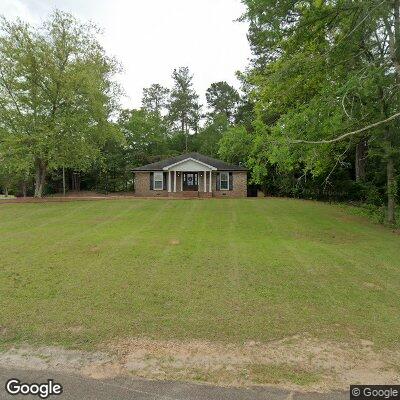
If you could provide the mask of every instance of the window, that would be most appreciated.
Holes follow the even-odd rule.
[[[229,173],[227,172],[221,172],[220,175],[220,190],[229,190]]]
[[[154,190],[163,190],[163,173],[161,172],[154,172]]]

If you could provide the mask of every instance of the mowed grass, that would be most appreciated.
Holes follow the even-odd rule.
[[[126,200],[0,205],[0,343],[4,347],[25,342],[33,344],[55,344],[78,348],[92,348],[105,341],[117,338],[142,337],[157,339],[204,339],[213,341],[240,342],[249,340],[264,341],[300,334],[347,342],[362,339],[372,340],[378,347],[397,347],[400,329],[400,235],[360,217],[351,216],[339,207],[322,203],[283,199],[139,200]]]

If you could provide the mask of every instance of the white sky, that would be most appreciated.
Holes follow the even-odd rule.
[[[0,0],[0,13],[8,18],[20,17],[32,23],[39,23],[53,10],[57,8],[71,13],[83,21],[91,20],[105,31],[100,39],[108,54],[116,57],[122,64],[124,71],[118,78],[127,95],[122,102],[125,107],[140,107],[143,88],[156,82],[171,88],[172,69],[187,65],[194,76],[194,84],[202,103],[205,104],[205,91],[212,82],[224,80],[238,88],[238,83],[235,77],[235,71],[245,69],[250,55],[250,51],[246,36],[247,30],[246,24],[234,21],[242,14],[244,8],[239,0]]]

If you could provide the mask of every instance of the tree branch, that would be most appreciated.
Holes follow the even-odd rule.
[[[376,127],[386,123],[399,117],[400,116],[400,112],[397,113],[385,119],[372,124],[357,130],[343,134],[333,139],[327,140],[314,141],[300,140],[291,140],[290,143],[296,143],[317,144],[327,144],[337,142],[345,139],[350,136],[352,136],[365,131]]]
[[[3,86],[6,90],[8,93],[11,99],[11,100],[20,116],[24,116],[23,115],[17,102],[15,99],[14,95],[5,77],[4,76],[2,69],[0,67],[0,76],[2,83],[3,81]]]
[[[349,151],[350,147],[350,142],[349,144],[342,154],[341,154],[337,157],[335,165],[333,167],[325,179],[324,183],[324,187],[323,191],[325,192],[331,176],[336,169],[338,165],[341,161],[345,154]]]

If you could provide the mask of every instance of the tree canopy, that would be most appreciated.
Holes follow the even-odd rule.
[[[164,87],[159,84],[153,84],[149,87],[143,89],[142,107],[147,111],[156,113],[160,115],[162,111],[167,105],[168,101],[169,89]]]
[[[343,180],[343,173],[364,185],[376,177],[375,168],[387,168],[386,188],[388,199],[388,221],[393,223],[395,216],[394,204],[397,192],[395,171],[399,163],[398,119],[389,120],[383,125],[373,125],[398,112],[398,91],[396,87],[400,75],[398,66],[399,44],[397,38],[400,31],[398,14],[400,5],[397,1],[383,2],[374,0],[325,2],[321,1],[290,1],[244,0],[247,10],[244,16],[250,23],[249,37],[254,56],[253,64],[246,78],[251,88],[250,95],[255,105],[255,119],[253,124],[256,132],[252,157],[258,171],[265,171],[261,175],[257,172],[254,179],[258,182],[268,179],[268,174],[277,169],[282,174],[292,173],[295,179],[315,179],[324,178],[324,187],[334,187],[339,183],[334,181],[335,177]],[[359,129],[370,125],[374,128],[359,131]],[[344,133],[352,131],[357,133],[341,137]]]
[[[74,177],[74,188],[79,186],[79,175],[86,188],[98,190],[129,190],[132,186],[132,167],[190,151],[196,151],[249,167],[249,182],[268,194],[312,198],[357,201],[385,209],[387,222],[394,224],[399,190],[400,148],[399,122],[400,46],[400,0],[368,0],[302,1],[242,0],[246,11],[241,18],[249,23],[248,37],[253,55],[247,70],[235,73],[241,84],[240,91],[224,81],[212,82],[204,94],[207,103],[204,109],[194,88],[195,77],[187,66],[173,69],[170,88],[155,83],[143,89],[141,108],[120,110],[118,104],[121,91],[112,78],[120,69],[116,60],[106,54],[98,40],[98,29],[91,24],[81,23],[69,14],[55,11],[41,27],[2,18],[0,32],[0,185],[4,191],[17,186],[25,189],[34,183],[36,197],[42,195],[47,176],[49,190],[59,190],[60,170]]]
[[[212,83],[206,92],[206,98],[208,106],[211,110],[211,115],[224,114],[230,120],[233,118],[240,101],[240,96],[237,90],[230,85],[224,81]]]
[[[198,96],[193,88],[193,77],[187,67],[183,67],[174,70],[172,74],[173,83],[173,87],[170,94],[170,98],[168,106],[169,118],[172,124],[177,124],[176,129],[179,129],[185,136],[185,149],[188,150],[188,143],[190,130],[197,132],[200,118],[200,111],[201,107],[198,102]]]
[[[97,28],[89,24],[82,24],[69,14],[57,11],[40,27],[33,27],[21,21],[12,22],[2,19],[0,29],[0,118],[2,141],[0,152],[4,158],[14,158],[16,154],[22,155],[24,164],[31,162],[30,168],[35,169],[35,196],[41,197],[47,173],[60,167],[66,167],[84,170],[98,157],[102,146],[113,131],[110,127],[109,118],[116,108],[118,97],[118,89],[111,79],[113,75],[118,69],[117,63],[106,55],[96,39],[98,32]]]

